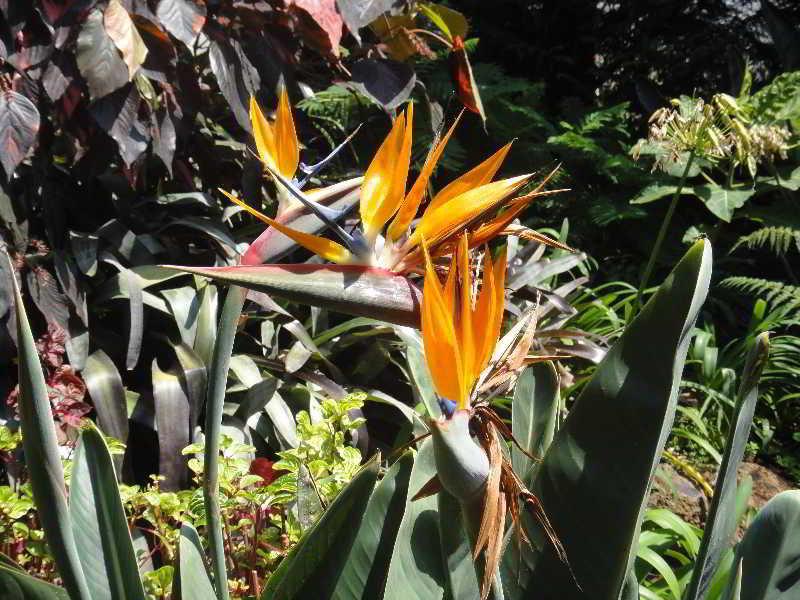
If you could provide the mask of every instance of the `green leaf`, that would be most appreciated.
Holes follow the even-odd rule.
[[[577,400],[546,454],[537,474],[532,491],[538,495],[546,513],[565,549],[572,573],[548,544],[532,566],[533,573],[519,573],[523,588],[547,598],[570,599],[617,600],[635,556],[635,548],[650,486],[674,417],[677,395],[692,328],[708,291],[711,268],[711,248],[708,240],[699,240],[691,248],[610,350]]]
[[[742,562],[741,597],[745,599],[772,600],[789,600],[800,597],[800,490],[790,490],[778,494],[763,507],[748,529],[737,551],[736,562]]]
[[[351,265],[292,264],[288,265],[271,264],[271,265],[216,267],[169,267],[209,278],[222,283],[234,284],[289,300],[321,307],[353,315],[370,317],[401,325],[419,326],[419,309],[421,293],[410,280],[380,268]]]
[[[70,600],[66,590],[30,576],[23,571],[0,564],[0,597],[4,600]]]
[[[406,358],[409,369],[409,380],[412,385],[415,397],[423,404],[430,417],[435,419],[441,417],[441,410],[438,404],[437,398],[432,379],[425,361],[421,332],[410,327],[396,326],[394,329],[399,338],[406,344]]]
[[[187,391],[176,374],[161,370],[157,363],[157,359],[153,359],[151,370],[152,376],[152,389],[159,449],[159,474],[165,478],[162,484],[163,489],[175,491],[181,489],[188,483],[189,475],[185,456],[180,452],[191,442],[190,421],[190,401],[187,395]]]
[[[16,279],[12,276],[17,332],[19,379],[19,411],[23,437],[23,445],[34,500],[48,544],[65,587],[71,597],[80,600],[91,600],[91,596],[80,562],[68,509],[63,470],[48,393],[36,347]],[[6,254],[12,275],[14,270]]]
[[[461,506],[457,500],[450,494],[443,490],[438,493],[438,515],[439,535],[441,542],[442,559],[444,564],[444,573],[447,579],[449,597],[466,600],[480,600],[480,583],[472,553],[472,547],[467,533],[467,529]]]
[[[737,472],[743,458],[748,440],[758,397],[758,381],[762,370],[768,359],[769,349],[768,333],[762,333],[756,339],[748,355],[742,377],[732,421],[720,467],[699,553],[696,560],[691,582],[687,590],[686,600],[698,600],[705,597],[724,552],[730,545],[737,526]]]
[[[432,440],[427,439],[422,444],[416,458],[410,479],[408,497],[389,566],[385,591],[383,600],[435,600],[443,597],[445,576],[438,530],[437,498],[433,496],[416,500],[411,499],[436,473]]]
[[[730,222],[736,209],[741,208],[750,197],[756,192],[755,188],[741,189],[729,189],[718,185],[708,184],[693,187],[694,195],[701,199],[708,209],[716,216],[720,219],[726,222]]]
[[[329,598],[352,547],[376,480],[379,466],[379,455],[375,455],[356,475],[329,506],[319,521],[306,533],[273,573],[267,582],[261,596],[262,600],[285,600],[297,598]]]
[[[194,527],[190,523],[186,522],[181,525],[179,542],[177,566],[173,586],[173,595],[176,600],[215,600],[216,597],[207,572],[205,562],[205,557],[200,539]]]
[[[660,183],[656,182],[649,185],[642,189],[634,198],[630,200],[630,204],[642,204],[649,203],[674,194],[677,189],[677,185]],[[691,195],[692,191],[690,187],[685,187],[682,193]]]
[[[144,600],[145,596],[139,573],[130,533],[121,500],[110,453],[102,436],[94,426],[89,426],[81,432],[74,458],[70,489],[69,508],[76,543],[93,600],[111,599],[116,600]]]
[[[414,457],[412,451],[406,451],[392,466],[376,487],[370,499],[348,558],[341,572],[333,596],[339,600],[380,598],[392,551],[405,506],[411,472],[414,462]]]
[[[550,361],[533,365],[527,368],[518,379],[515,388],[512,409],[512,432],[518,443],[537,459],[543,457],[555,434],[559,405],[559,381],[555,367]],[[535,463],[518,448],[514,445],[512,449],[512,462],[515,472],[527,483]]]
[[[654,568],[657,573],[661,576],[666,583],[672,595],[672,600],[680,600],[680,587],[675,573],[663,557],[649,547],[640,547],[638,551],[638,557]]]

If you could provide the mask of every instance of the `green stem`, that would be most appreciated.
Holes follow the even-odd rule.
[[[646,266],[637,294],[636,313],[641,309],[644,292],[648,284],[665,238],[685,184],[695,157],[694,150],[689,155],[687,162],[676,189],[671,200],[667,213],[663,220]]]
[[[244,305],[247,289],[232,285],[227,294],[221,314],[209,370],[204,429],[205,436],[204,461],[203,494],[207,522],[206,531],[209,546],[217,596],[219,600],[229,600],[224,538],[221,518],[219,498],[219,442],[228,372],[238,320]]]

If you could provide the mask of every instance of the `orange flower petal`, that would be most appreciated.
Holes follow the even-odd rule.
[[[285,87],[281,88],[274,129],[274,136],[277,153],[277,170],[288,179],[294,178],[299,162],[299,145],[287,91]]]
[[[479,348],[474,355],[474,371],[479,375],[488,364],[496,340],[491,339],[491,328],[490,324],[494,322],[496,290],[493,266],[490,252],[487,247],[484,253],[483,276],[482,286],[477,298],[473,321],[476,330],[480,327],[480,332],[475,332]]]
[[[286,226],[272,219],[244,202],[232,194],[220,189],[220,190],[229,200],[245,209],[249,213],[271,226],[294,241],[298,244],[325,259],[335,263],[347,263],[352,257],[351,253],[343,246],[329,239],[299,231]]]
[[[461,237],[453,262],[457,264],[458,271],[461,277],[460,286],[460,304],[457,322],[459,345],[463,365],[462,398],[468,398],[478,375],[475,371],[475,341],[473,329],[472,286],[467,233]],[[455,268],[456,264],[452,264],[451,269]],[[464,405],[457,408],[466,408]]]
[[[487,212],[494,209],[511,194],[524,185],[530,179],[531,175],[523,175],[486,184],[476,188],[470,189],[434,209],[429,207],[423,215],[416,229],[409,239],[407,245],[409,249],[419,244],[420,240],[424,237],[432,245],[448,238]]]
[[[436,142],[426,158],[424,165],[412,188],[406,196],[387,232],[390,239],[396,240],[402,237],[407,231],[418,210],[426,191],[429,180],[447,144],[462,116],[463,110],[442,139]]]
[[[507,154],[511,146],[511,141],[481,163],[446,186],[441,191],[435,195],[427,210],[432,210],[444,204],[448,201],[464,193],[469,190],[486,184],[491,181],[499,169]]]
[[[460,407],[467,401],[462,392],[463,372],[457,337],[453,321],[453,314],[448,308],[439,280],[429,256],[426,251],[426,270],[421,311],[422,332],[426,361],[437,392],[440,396],[455,401]]]
[[[410,160],[413,104],[409,104],[406,114],[396,118],[395,123],[368,167],[361,190],[360,211],[365,233],[368,240],[374,240],[387,221],[394,215],[403,199]]]
[[[255,98],[251,96],[250,103],[250,117],[252,130],[258,153],[261,160],[274,170],[278,170],[278,152],[274,133],[270,124],[261,110]]]

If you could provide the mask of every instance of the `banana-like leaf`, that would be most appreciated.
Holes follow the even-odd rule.
[[[376,481],[379,467],[379,455],[376,455],[358,472],[345,489],[340,492],[317,523],[306,533],[273,573],[267,582],[261,600],[283,600],[313,598],[329,598],[354,542]]]
[[[72,519],[73,530],[83,569],[94,600],[146,600],[130,534],[110,454],[102,436],[95,427],[89,426],[81,432],[74,458],[69,500],[69,512]]]
[[[368,503],[356,537],[347,560],[339,576],[333,596],[338,599],[367,600],[381,597],[385,576],[405,506],[411,472],[414,461],[413,454],[409,449],[391,467],[376,487]]]
[[[197,532],[190,523],[183,523],[180,532],[177,567],[175,574],[173,588],[173,597],[177,600],[215,600],[216,596],[208,575],[205,564],[203,548]]]
[[[793,600],[800,597],[800,490],[789,490],[776,495],[761,510],[751,524],[739,546],[736,557],[737,565],[741,560],[741,598],[763,600]]]
[[[436,600],[443,597],[445,577],[441,546],[438,529],[438,502],[435,496],[412,500],[415,494],[436,475],[436,468],[432,441],[428,438],[421,445],[412,470],[405,510],[396,539],[389,567],[383,600]]]
[[[419,312],[421,292],[409,279],[383,269],[357,265],[272,264],[268,265],[217,267],[171,267],[221,282],[259,291],[289,300],[313,305],[356,316],[366,316],[401,325],[419,326]]]
[[[512,408],[512,432],[518,443],[529,453],[538,458],[543,457],[555,434],[559,403],[559,379],[555,368],[551,361],[532,365],[523,372],[516,383]],[[512,449],[512,463],[516,473],[529,484],[535,463],[518,448],[514,445]]]
[[[66,590],[41,580],[34,578],[23,571],[0,563],[0,597],[4,600],[70,600]]]
[[[767,361],[769,352],[769,342],[768,333],[762,333],[756,338],[747,358],[738,393],[733,418],[718,475],[701,545],[685,600],[699,600],[706,597],[715,572],[724,552],[730,545],[737,525],[736,504],[738,468],[743,458],[751,427],[758,395],[758,382],[762,370]]]
[[[578,399],[549,447],[532,486],[565,549],[571,570],[548,543],[532,565],[532,572],[518,574],[522,590],[541,599],[618,600],[636,554],[636,544],[652,479],[673,421],[679,385],[693,325],[707,294],[711,270],[711,246],[706,239],[695,243],[611,349]]]
[[[9,263],[14,297],[17,332],[20,397],[19,410],[23,436],[23,444],[34,500],[43,529],[63,583],[70,597],[79,600],[91,600],[92,596],[79,559],[68,508],[63,471],[48,394],[37,351],[13,269]]]

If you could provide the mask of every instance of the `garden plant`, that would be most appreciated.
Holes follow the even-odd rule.
[[[751,12],[724,2],[665,3],[646,14],[626,2],[597,6],[506,3],[491,11],[475,3],[320,1],[40,0],[0,4],[0,282],[0,483],[0,599],[362,599],[789,600],[800,597],[800,290],[798,283],[800,163],[800,12],[791,4],[765,1]],[[726,64],[706,45],[711,32],[739,35]],[[693,71],[679,65],[686,39]],[[684,42],[676,42],[667,21],[680,25]],[[573,48],[562,45],[567,32],[578,34]]]

